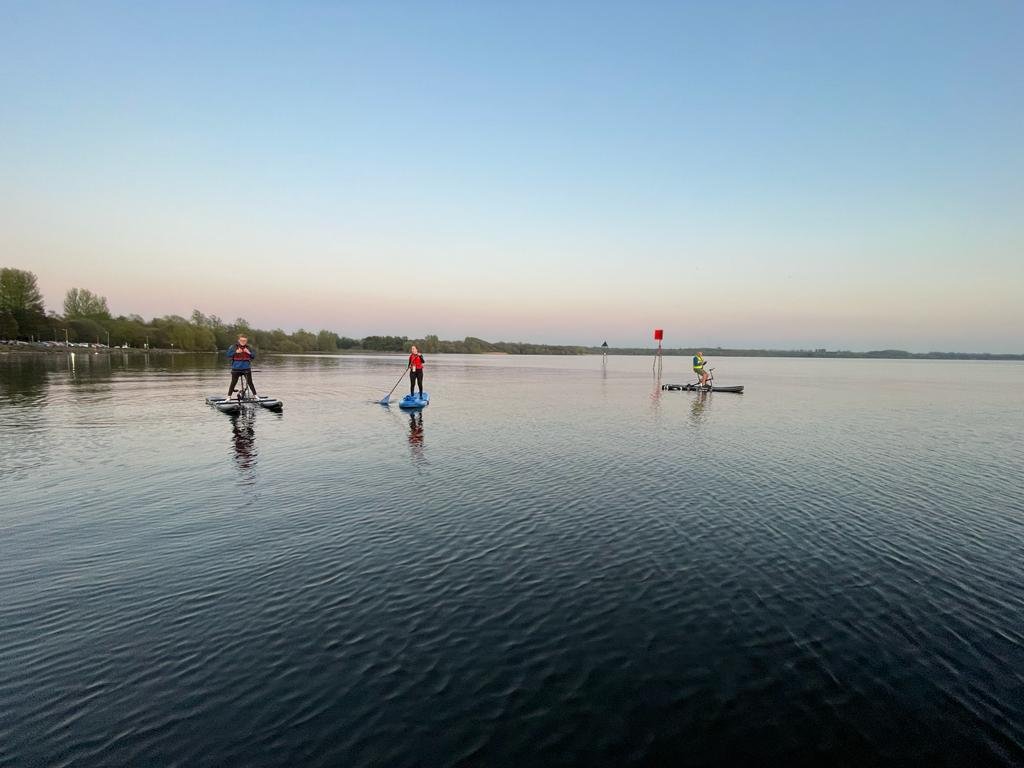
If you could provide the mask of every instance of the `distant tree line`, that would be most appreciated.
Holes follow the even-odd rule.
[[[35,274],[19,269],[5,268],[0,271],[0,339],[98,344],[138,348],[175,349],[186,351],[213,351],[227,348],[242,334],[248,335],[251,345],[262,351],[288,353],[335,353],[342,351],[404,352],[414,344],[427,353],[585,354],[586,348],[503,342],[494,343],[471,337],[458,341],[441,340],[435,334],[416,340],[405,336],[372,336],[356,339],[325,329],[314,332],[303,329],[288,333],[281,329],[267,330],[255,328],[243,317],[227,322],[218,317],[194,310],[189,318],[171,315],[146,320],[137,314],[112,316],[106,298],[87,289],[75,287],[66,292],[61,313],[46,312]]]
[[[46,312],[35,274],[21,269],[1,268],[0,273],[0,340],[105,344],[138,348],[175,349],[186,351],[212,351],[226,349],[244,332],[257,350],[283,353],[406,352],[415,343],[424,354],[442,353],[480,354],[485,353],[569,355],[598,354],[651,355],[651,348],[621,348],[534,344],[522,342],[489,342],[472,336],[457,340],[441,340],[436,334],[413,340],[405,336],[372,336],[356,339],[323,329],[316,332],[300,329],[290,334],[280,329],[269,330],[255,329],[243,317],[227,323],[217,316],[194,310],[189,318],[171,315],[145,320],[138,314],[111,316],[106,298],[83,288],[71,288],[66,292],[61,313]],[[881,350],[865,352],[814,350],[771,350],[696,347],[663,349],[664,355],[691,355],[700,348],[708,356],[728,356],[917,359],[969,359],[1022,360],[1023,354],[956,353],[940,352],[912,353],[901,350]]]

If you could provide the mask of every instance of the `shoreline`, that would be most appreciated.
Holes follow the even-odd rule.
[[[948,352],[911,353],[898,350],[888,350],[876,352],[839,352],[788,350],[735,350],[704,347],[710,356],[739,358],[754,357],[791,359],[855,359],[878,360],[953,360],[982,362],[991,361],[1024,361],[1024,354],[1000,353],[970,353]],[[81,347],[60,345],[48,346],[37,343],[0,343],[0,359],[16,357],[49,356],[76,354],[116,354],[173,356],[184,355],[222,355],[225,350],[199,351],[159,348],[146,349],[96,346]],[[426,353],[431,355],[528,356],[600,357],[604,355],[626,357],[654,355],[656,350],[610,349],[606,352],[588,349],[582,353],[566,355],[537,353],[483,352],[460,352],[456,353],[438,352]],[[390,351],[353,349],[333,352],[318,352],[314,351],[297,353],[267,350],[264,354],[273,356],[310,357],[367,356],[405,355],[405,351],[397,350]],[[662,355],[666,357],[684,357],[690,355],[691,351],[678,349],[671,350],[665,349]]]

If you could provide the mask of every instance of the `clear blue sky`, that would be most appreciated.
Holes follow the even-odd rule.
[[[377,333],[578,343],[648,344],[652,327],[665,327],[669,344],[1024,351],[1024,3],[1008,2],[613,3],[106,3],[0,2],[0,264],[34,270],[53,309],[71,285],[104,293],[115,313],[188,314],[193,308],[266,326],[329,328],[354,336]]]

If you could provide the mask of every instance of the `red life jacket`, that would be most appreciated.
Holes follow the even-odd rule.
[[[232,357],[232,361],[240,362],[241,361],[247,361],[253,358],[250,349],[247,347],[241,348],[236,345],[235,351]]]
[[[409,363],[410,367],[414,370],[422,370],[424,362],[422,355],[418,354],[410,354],[409,359]]]

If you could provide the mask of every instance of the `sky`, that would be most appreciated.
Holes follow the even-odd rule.
[[[353,337],[378,334],[579,344],[652,345],[652,329],[665,328],[667,346],[938,350],[1024,352],[1024,8],[1021,2],[523,2],[15,2],[0,0],[0,264],[34,271],[49,308],[59,310],[67,288],[84,287],[106,296],[114,314],[213,314],[267,328],[328,328]]]

